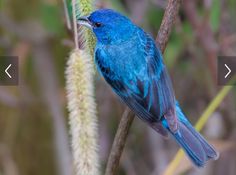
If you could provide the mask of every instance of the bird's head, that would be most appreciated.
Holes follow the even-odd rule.
[[[132,35],[135,30],[135,26],[128,18],[113,10],[109,9],[102,9],[95,11],[87,16],[81,17],[77,20],[79,24],[87,27],[93,31],[98,41],[102,43],[103,44],[114,44],[128,40]]]

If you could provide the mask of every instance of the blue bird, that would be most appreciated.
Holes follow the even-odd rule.
[[[109,9],[100,9],[92,13],[88,16],[80,17],[78,23],[91,29],[95,35],[97,40],[94,57],[97,68],[100,73],[113,90],[130,109],[142,120],[160,134],[164,136],[172,135],[177,142],[196,166],[201,167],[210,159],[218,159],[218,152],[195,130],[185,116],[176,100],[170,79],[166,67],[163,62],[162,55],[153,38],[145,32],[139,27],[132,23],[128,18],[113,10]]]

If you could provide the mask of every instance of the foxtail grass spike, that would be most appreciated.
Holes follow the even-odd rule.
[[[93,65],[89,55],[84,50],[80,50],[76,49],[71,53],[67,64],[66,75],[66,83],[68,103],[70,131],[72,139],[72,148],[76,175],[99,175],[99,162],[98,158],[97,135],[97,128],[96,105],[94,97],[93,74]]]
[[[88,15],[94,10],[93,8],[94,4],[94,0],[78,0],[78,6],[77,4],[78,9],[77,13],[77,17],[79,16],[83,16]],[[91,54],[92,57],[94,54],[95,43],[96,43],[95,39],[93,35],[90,30],[85,29],[84,35],[85,33],[85,39],[87,40],[85,40],[87,48],[85,49],[88,49],[90,54]]]

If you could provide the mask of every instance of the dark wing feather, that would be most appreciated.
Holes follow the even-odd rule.
[[[152,80],[152,92],[154,95],[152,100],[149,100],[150,112],[151,113],[155,116],[159,114],[159,116],[163,117],[166,119],[170,129],[172,132],[176,132],[178,128],[178,125],[175,107],[175,98],[174,93],[169,75],[165,66],[165,65],[158,63],[161,61],[162,64],[162,54],[161,54],[159,49],[155,47],[154,41],[153,40],[148,34],[144,33],[146,35],[147,43],[151,43],[146,45],[150,45],[152,46],[145,47],[145,52],[147,53],[146,60],[147,64],[148,62],[149,72],[149,76]],[[161,68],[160,64],[164,66]]]
[[[144,33],[146,40],[144,44],[145,48],[144,52],[145,52],[146,56],[145,58],[146,60],[149,80],[149,89],[148,94],[144,99],[148,107],[147,110],[155,116],[157,116],[161,117],[168,112],[169,109],[175,107],[175,98],[171,82],[166,67],[163,63],[162,59],[162,55],[158,48],[156,46],[153,40],[148,34]]]

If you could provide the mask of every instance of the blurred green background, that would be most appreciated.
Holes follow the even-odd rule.
[[[67,29],[62,1],[50,0],[0,0],[0,55],[18,55],[20,64],[20,85],[16,87],[0,86],[0,175],[52,175],[56,174],[67,175],[71,165],[69,161],[71,157],[70,152],[68,128],[68,113],[66,108],[65,85],[64,71],[69,54],[74,46],[72,31]],[[218,55],[236,56],[236,48],[236,0],[183,0],[182,5],[164,55],[164,59],[170,73],[177,98],[190,120],[195,123],[203,111],[222,87],[217,85],[216,78],[217,71],[216,67]],[[139,175],[148,174],[162,174],[168,164],[176,153],[178,147],[172,140],[165,140],[136,118],[131,129],[126,147],[121,160],[120,174]],[[197,170],[189,165],[186,159],[184,163],[186,167],[179,170],[175,174],[194,174],[235,175],[236,171],[236,92],[234,88],[212,115],[202,133],[222,152],[219,160],[209,163],[207,167]],[[121,104],[100,76],[96,74],[96,98],[98,105],[100,159],[104,169],[117,126],[125,106]],[[95,0],[95,8],[113,8],[127,15],[137,24],[143,28],[155,38],[159,28],[167,2],[166,0]]]

